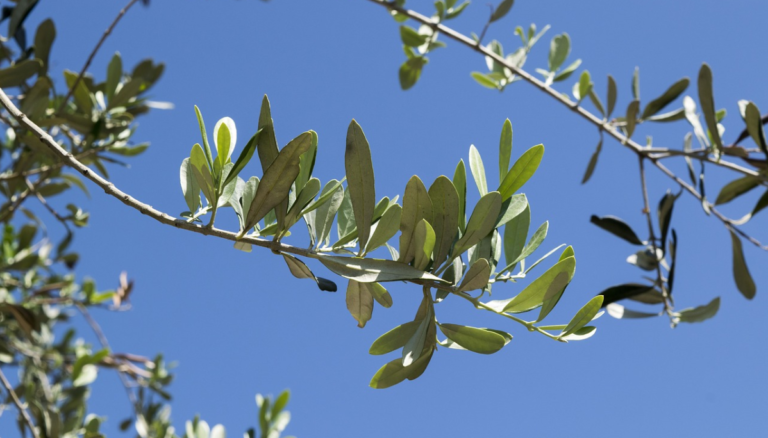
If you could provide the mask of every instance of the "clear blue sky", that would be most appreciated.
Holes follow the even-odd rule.
[[[263,251],[237,252],[229,242],[172,229],[145,217],[92,187],[92,199],[78,201],[93,214],[89,227],[78,233],[75,245],[83,255],[77,273],[94,277],[101,288],[113,288],[122,269],[136,281],[130,313],[96,313],[115,350],[150,355],[161,352],[177,363],[172,413],[178,429],[197,412],[211,424],[223,423],[232,437],[257,424],[254,394],[292,389],[290,433],[300,437],[479,436],[756,436],[767,429],[768,387],[763,319],[768,309],[768,255],[745,243],[745,251],[759,291],[750,303],[737,292],[731,276],[730,238],[720,222],[706,217],[691,196],[681,197],[673,220],[681,241],[675,292],[679,309],[723,298],[719,316],[705,323],[670,329],[666,320],[619,321],[603,316],[596,336],[586,342],[559,344],[451,299],[437,309],[441,321],[509,330],[516,339],[493,357],[440,349],[423,377],[387,390],[369,389],[368,380],[389,357],[369,356],[368,347],[380,334],[412,318],[419,297],[416,288],[392,283],[393,308],[377,307],[366,329],[358,329],[345,308],[344,293],[322,293],[310,282],[292,278],[282,260]],[[101,78],[111,54],[118,50],[129,67],[147,56],[167,63],[167,70],[152,96],[177,106],[142,119],[135,139],[151,141],[152,147],[127,169],[112,170],[116,186],[159,209],[175,215],[186,209],[178,178],[179,165],[199,136],[192,105],[199,105],[211,128],[219,117],[231,116],[238,125],[240,148],[256,128],[261,95],[270,95],[280,145],[309,128],[318,131],[320,140],[316,174],[322,181],[343,176],[344,138],[351,117],[359,120],[371,144],[379,196],[401,194],[411,174],[428,181],[452,171],[472,143],[480,149],[495,185],[496,153],[502,121],[510,117],[514,127],[513,160],[533,144],[544,143],[546,152],[540,171],[526,187],[535,225],[549,219],[550,232],[543,249],[566,243],[573,245],[579,260],[575,279],[550,320],[566,322],[588,298],[610,285],[640,280],[641,272],[624,261],[634,248],[589,224],[590,214],[614,214],[644,230],[636,158],[615,142],[607,142],[592,182],[581,187],[581,176],[599,136],[594,128],[523,82],[500,94],[477,86],[468,73],[486,68],[482,57],[455,43],[434,53],[417,87],[401,92],[396,72],[403,59],[397,25],[382,8],[364,0],[160,1],[130,11],[96,58],[93,69]],[[603,96],[608,72],[619,81],[619,112],[629,103],[631,74],[640,65],[641,97],[646,103],[683,76],[695,78],[702,61],[714,68],[716,105],[728,109],[726,141],[732,140],[742,128],[736,102],[747,98],[768,109],[762,43],[768,4],[757,0],[729,3],[710,1],[580,2],[519,0],[510,14],[491,28],[488,36],[516,48],[515,25],[553,26],[525,67],[545,66],[550,37],[565,31],[573,38],[572,58],[581,57]],[[51,55],[54,68],[77,70],[123,1],[45,1],[32,13],[30,24],[54,16],[59,33]],[[109,418],[106,430],[113,434],[130,409],[116,375],[106,372],[95,387],[90,409]],[[641,126],[636,139],[652,133],[655,146],[681,147],[687,124]],[[453,26],[465,33],[480,30],[488,12],[483,2],[475,2]],[[649,186],[653,204],[673,185],[652,169]],[[752,196],[723,210],[739,218],[756,200]],[[746,228],[766,239],[768,212]],[[728,179],[709,168],[710,194]],[[432,1],[408,1],[408,5],[423,12],[432,11]],[[227,210],[217,226],[235,228],[234,214]],[[511,297],[521,286],[509,285],[498,292]],[[7,431],[12,417],[5,415],[0,428]],[[245,172],[261,174],[255,161]],[[570,92],[574,78],[560,89]],[[673,168],[685,176],[683,162]]]

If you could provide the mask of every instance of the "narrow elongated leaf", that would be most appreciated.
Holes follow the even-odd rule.
[[[514,4],[514,0],[502,0],[500,4],[495,8],[489,20],[489,24],[490,23],[494,22],[506,16]]]
[[[519,190],[533,175],[537,169],[540,163],[544,153],[544,146],[540,144],[529,149],[516,161],[501,183],[498,190],[501,195],[502,202],[509,198]]]
[[[506,119],[503,125],[500,139],[499,150],[499,181],[503,181],[508,171],[510,164],[513,141],[513,132],[512,125],[509,119]]]
[[[352,120],[348,129],[346,142],[345,161],[345,167],[348,185],[358,232],[358,239],[362,253],[369,239],[374,209],[376,203],[374,177],[370,148],[362,129],[356,121]]]
[[[225,186],[227,185],[238,176],[251,159],[256,148],[261,131],[258,131],[247,143],[241,152],[236,161],[233,168],[230,172],[223,184]]]
[[[512,265],[526,258],[532,254],[541,244],[545,239],[548,232],[548,221],[545,221],[534,233],[528,243],[523,249],[517,259],[512,262]]]
[[[192,168],[196,180],[207,200],[209,206],[213,206],[217,203],[216,196],[213,185],[213,179],[207,165],[203,165],[200,169],[193,165]]]
[[[289,228],[299,220],[300,220],[302,211],[308,204],[314,200],[315,196],[319,193],[321,186],[319,179],[315,178],[311,178],[305,185],[297,197],[286,216],[286,227]]]
[[[426,316],[422,318],[416,330],[410,339],[408,340],[403,348],[402,361],[403,366],[407,367],[410,365],[420,357],[424,348],[429,327],[433,322],[432,313],[428,311]]]
[[[392,298],[389,292],[383,286],[378,283],[359,283],[360,287],[368,290],[371,294],[376,302],[380,304],[382,307],[389,308],[392,306],[393,302]]]
[[[483,196],[488,193],[486,176],[484,166],[480,155],[474,145],[470,145],[469,157],[470,169],[471,171],[480,195]]]
[[[760,211],[768,207],[768,191],[767,189],[759,199],[757,203],[753,209],[750,215],[750,217],[752,217]]]
[[[318,134],[314,131],[309,131],[312,135],[312,141],[309,149],[300,157],[300,171],[295,182],[295,191],[299,193],[310,178],[311,178],[315,163],[317,154],[318,140]]]
[[[564,287],[563,280],[567,279],[566,285],[571,280],[575,272],[576,263],[574,257],[567,257],[557,263],[538,278],[531,283],[517,296],[507,300],[498,300],[485,303],[493,308],[506,312],[519,313],[530,311],[542,305],[550,287],[554,282],[559,287]],[[561,273],[566,273],[568,278],[560,276]]]
[[[458,232],[459,204],[459,197],[454,185],[451,180],[444,176],[439,176],[430,187],[428,192],[433,208],[431,224],[435,234],[435,243],[433,251],[434,269],[438,268],[446,259]]]
[[[311,133],[305,132],[291,141],[279,153],[277,157],[265,172],[247,214],[246,229],[250,229],[263,218],[269,211],[287,201],[288,193],[299,171],[299,158],[309,147],[311,143]]]
[[[585,184],[591,177],[596,167],[599,157],[599,155],[602,149],[603,141],[602,136],[596,148],[591,157],[582,180],[582,184]]]
[[[379,338],[374,341],[369,350],[369,354],[374,355],[383,355],[403,347],[416,331],[421,321],[412,321],[398,326],[380,336]]]
[[[640,104],[640,100],[634,100],[627,106],[626,119],[626,126],[625,126],[627,138],[631,138],[636,126],[637,120]]]
[[[602,295],[598,295],[593,298],[579,310],[559,336],[562,338],[567,336],[575,332],[583,327],[593,319],[601,309],[604,297]]]
[[[0,88],[16,87],[25,83],[27,79],[38,73],[42,68],[42,62],[36,59],[32,60],[27,59],[19,62],[10,67],[0,70]]]
[[[422,219],[426,219],[428,222],[432,222],[432,213],[433,207],[428,193],[423,183],[417,176],[412,176],[407,184],[403,199],[403,207],[401,215],[400,231],[401,231],[399,251],[400,251],[400,262],[409,263],[414,259],[417,249],[414,243],[414,234],[417,226]]]
[[[632,91],[633,99],[635,100],[639,100],[640,98],[639,71],[639,67],[636,67],[633,74],[632,83]]]
[[[41,73],[44,73],[48,71],[49,56],[51,48],[56,36],[56,31],[54,23],[51,19],[45,19],[37,28],[34,40],[34,50],[35,58],[41,61],[42,65]]]
[[[439,324],[438,326],[443,334],[449,339],[467,350],[482,354],[491,354],[497,352],[507,344],[506,338],[495,332],[485,329],[453,324]]]
[[[760,179],[749,176],[746,176],[732,181],[724,186],[720,191],[715,201],[715,205],[719,205],[724,204],[750,191],[760,185]]]
[[[332,184],[329,182],[324,189],[324,194],[332,193],[330,199],[315,210],[315,227],[317,234],[317,242],[318,246],[325,246],[328,242],[334,218],[342,202],[344,195],[344,191],[341,187],[341,185],[328,187]]]
[[[435,243],[435,235],[434,231],[428,222],[423,218],[416,227],[414,234],[414,238],[415,254],[413,264],[414,267],[420,270],[425,270],[429,264]]]
[[[407,264],[390,260],[334,256],[319,256],[318,260],[322,263],[330,270],[343,277],[365,283],[405,280],[420,280],[441,282],[445,281],[429,273],[417,269]]]
[[[635,283],[629,283],[625,284],[622,284],[610,287],[599,293],[604,297],[603,307],[620,300],[629,298],[652,291],[654,290],[654,286]]]
[[[208,141],[207,134],[204,122],[203,117],[198,107],[195,105],[195,110],[199,126],[201,133],[203,148],[204,155],[210,169],[213,169],[214,162],[209,142]],[[110,106],[114,106],[113,101],[110,101]],[[134,83],[133,79],[130,83]]]
[[[378,389],[384,389],[395,385],[417,374],[416,371],[422,368],[424,364],[429,362],[431,358],[431,354],[427,354],[422,356],[409,367],[403,366],[401,359],[396,359],[382,366],[373,377],[369,385],[373,388]]]
[[[637,245],[643,245],[644,243],[637,236],[630,226],[620,219],[613,216],[609,216],[599,217],[595,215],[591,215],[590,222],[607,231],[625,240],[630,243]]]
[[[235,123],[230,117],[224,117],[215,124],[213,135],[217,150],[217,156],[216,160],[219,164],[222,167],[230,161],[232,152],[233,152],[236,144],[237,134]]]
[[[466,169],[463,160],[460,160],[456,168],[452,181],[457,192],[459,201],[458,217],[460,230],[464,232],[466,225]]]
[[[318,209],[334,198],[339,190],[341,191],[341,196],[344,197],[344,191],[342,188],[342,182],[341,182],[332,178],[324,187],[319,197],[308,205],[302,212],[302,215]]]
[[[661,242],[660,247],[663,248],[666,246],[666,241],[669,228],[671,223],[671,219],[673,211],[674,203],[677,197],[669,192],[668,191],[660,201],[657,210],[657,216],[661,233]]]
[[[733,274],[738,289],[744,297],[751,300],[756,295],[756,286],[748,269],[744,256],[740,238],[732,231],[730,233],[732,242],[733,262]]]
[[[349,280],[346,296],[346,302],[347,308],[352,316],[358,323],[358,327],[363,328],[372,317],[373,305],[373,296],[367,288],[361,287],[360,283],[353,280]]]
[[[556,275],[554,279],[549,285],[544,296],[540,312],[536,321],[538,322],[544,320],[557,304],[564,293],[570,281],[568,272],[561,271]]]
[[[365,251],[367,253],[372,251],[388,242],[396,234],[399,229],[401,221],[402,208],[397,204],[396,204],[390,206],[381,217],[366,246]]]
[[[698,89],[699,99],[706,124],[708,128],[710,137],[719,151],[723,150],[723,145],[717,125],[716,114],[713,92],[713,84],[712,71],[708,65],[704,63],[699,71],[698,84]]]
[[[658,317],[660,313],[655,313],[641,312],[635,311],[628,309],[621,305],[616,303],[611,303],[606,306],[606,310],[609,315],[617,319],[634,319],[643,318]]]
[[[504,239],[504,255],[508,266],[505,270],[514,268],[514,261],[518,260],[525,246],[530,224],[530,209],[527,204],[522,213],[514,218],[505,226]]]
[[[616,84],[614,78],[610,75],[608,75],[607,84],[607,113],[605,117],[610,118],[612,114],[615,107],[617,96],[617,89]]]
[[[517,194],[502,203],[502,210],[496,224],[496,229],[506,224],[522,213],[528,206],[528,201],[525,194]]]
[[[262,181],[263,181],[268,169],[277,158],[280,152],[278,148],[273,120],[271,114],[270,102],[266,94],[263,96],[257,128],[262,132],[257,140],[257,151],[262,167],[263,174]],[[284,219],[288,209],[288,196],[276,205],[275,212],[275,216],[278,224],[278,228],[283,228]],[[311,146],[311,136],[310,141],[307,147]],[[297,174],[300,169],[297,164]],[[295,179],[297,175],[292,178]]]
[[[122,78],[123,72],[122,62],[120,54],[116,52],[113,56],[108,66],[107,73],[107,77],[105,85],[105,93],[108,102],[111,102],[118,84]]]
[[[464,292],[481,289],[487,286],[490,278],[491,268],[488,262],[485,258],[479,258],[470,268],[467,272],[459,287],[458,292]]]
[[[642,113],[641,119],[645,120],[655,115],[665,108],[670,103],[679,97],[687,88],[690,82],[689,78],[683,78],[672,85],[660,96],[655,99],[648,104],[647,104]]]
[[[744,112],[744,117],[748,132],[753,140],[760,149],[768,156],[768,144],[763,127],[762,118],[758,108],[754,103],[750,102],[746,105]]]
[[[658,122],[671,122],[684,119],[685,117],[685,108],[679,108],[665,113],[651,116],[646,119],[647,121]]]
[[[589,72],[585,69],[581,74],[578,84],[578,88],[579,92],[578,99],[580,101],[587,97],[591,93],[593,85]]]
[[[677,313],[677,317],[679,318],[679,322],[691,323],[702,322],[715,316],[719,309],[720,305],[720,298],[717,297],[707,304],[693,308],[684,309]]]
[[[497,218],[501,209],[501,195],[497,192],[490,192],[479,200],[475,207],[467,225],[466,231],[462,237],[456,242],[452,251],[452,257],[457,257],[465,251],[478,243],[482,239],[490,234],[495,227]]]
[[[91,97],[91,95],[84,81],[80,80],[78,83],[73,93],[73,96],[78,106],[82,112],[88,116],[90,116],[93,108],[94,102]],[[76,81],[79,75],[76,72],[65,70],[64,73],[66,83],[69,88],[72,88]]]

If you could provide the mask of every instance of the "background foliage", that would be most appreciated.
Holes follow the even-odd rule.
[[[393,156],[388,171],[391,174],[392,192],[402,191],[402,184],[413,173],[422,173],[423,165],[408,154],[414,154],[414,145],[424,145],[422,159],[445,160],[445,165],[435,165],[435,177],[438,169],[447,169],[469,143],[492,150],[498,140],[498,127],[505,116],[510,116],[515,126],[515,144],[520,145],[518,150],[543,141],[550,148],[563,152],[563,161],[544,162],[541,172],[546,172],[536,176],[548,182],[536,190],[535,185],[527,193],[539,212],[541,218],[557,219],[559,211],[569,211],[567,218],[560,219],[550,238],[575,244],[578,250],[596,248],[594,261],[580,264],[577,278],[583,278],[581,298],[587,297],[608,285],[626,279],[618,272],[629,248],[617,248],[616,241],[587,223],[596,203],[605,200],[605,206],[622,208],[621,217],[639,218],[640,193],[637,193],[634,166],[631,178],[622,169],[621,153],[603,156],[602,165],[615,158],[616,165],[595,175],[592,187],[572,189],[580,181],[584,166],[593,146],[591,141],[586,146],[578,139],[595,134],[578,123],[570,123],[568,113],[542,101],[532,89],[527,91],[521,86],[500,97],[489,94],[486,100],[467,75],[466,64],[478,65],[477,70],[483,67],[476,57],[467,54],[465,59],[458,49],[432,61],[445,63],[443,67],[430,65],[430,72],[441,80],[430,85],[428,80],[417,86],[411,94],[393,93],[397,85],[393,67],[399,63],[402,56],[393,41],[398,38],[394,24],[371,5],[354,5],[346,13],[365,18],[345,25],[367,29],[372,36],[390,32],[391,40],[383,41],[378,50],[371,48],[371,40],[384,40],[384,38],[372,37],[363,41],[349,41],[342,38],[350,29],[338,28],[329,33],[317,23],[302,21],[313,35],[327,35],[307,47],[299,44],[311,44],[302,38],[295,40],[297,47],[306,47],[308,56],[300,59],[291,55],[289,42],[277,47],[274,57],[280,55],[298,78],[307,65],[324,65],[348,66],[359,75],[346,75],[333,92],[316,83],[301,85],[307,96],[295,105],[282,109],[292,116],[282,117],[278,106],[274,110],[284,132],[300,132],[310,126],[335,137],[322,140],[325,144],[337,144],[339,161],[347,121],[354,116],[366,126],[366,133],[373,144],[388,144],[386,150],[401,151]],[[152,289],[157,293],[136,294],[134,303],[138,311],[141,299],[148,313],[122,315],[120,320],[106,323],[115,328],[109,332],[119,333],[112,341],[128,349],[150,349],[146,336],[156,337],[158,331],[144,331],[141,323],[146,317],[160,321],[170,318],[169,307],[189,317],[189,322],[216,317],[221,328],[199,327],[199,324],[191,322],[180,328],[177,323],[161,331],[163,338],[153,350],[165,350],[173,358],[181,358],[183,368],[195,366],[200,376],[208,376],[221,364],[217,358],[235,356],[231,361],[248,370],[238,376],[219,376],[219,385],[185,389],[185,385],[178,385],[176,394],[191,403],[186,408],[183,402],[176,407],[182,419],[200,410],[208,418],[207,410],[237,416],[238,407],[224,406],[212,401],[210,410],[201,407],[200,399],[219,400],[240,397],[242,409],[252,410],[249,401],[254,388],[263,388],[268,381],[280,381],[280,375],[291,376],[290,384],[294,388],[302,388],[307,399],[319,400],[322,394],[337,394],[343,390],[350,400],[362,398],[366,403],[343,404],[345,417],[355,417],[355,410],[364,407],[366,412],[379,403],[392,409],[392,400],[399,400],[396,412],[408,413],[410,397],[403,397],[403,393],[381,396],[368,396],[352,388],[356,376],[364,381],[377,358],[365,358],[365,362],[357,363],[350,354],[348,342],[361,347],[361,353],[376,335],[370,326],[365,331],[349,334],[352,322],[338,302],[332,302],[325,296],[309,295],[305,284],[282,276],[277,284],[269,284],[264,277],[262,288],[281,292],[276,294],[254,294],[253,278],[227,285],[216,279],[199,278],[184,280],[181,275],[171,279],[158,275],[175,269],[167,260],[175,259],[175,266],[203,266],[226,257],[230,269],[237,272],[253,272],[254,257],[235,256],[227,244],[180,234],[179,236],[127,212],[110,199],[93,199],[93,210],[101,212],[104,229],[93,223],[88,231],[92,236],[84,236],[79,244],[88,247],[89,242],[112,241],[113,248],[102,257],[88,262],[83,272],[99,272],[99,269],[112,269],[113,274],[103,281],[113,281],[121,267],[129,268],[132,277],[136,276],[133,268],[144,266],[150,270],[144,275],[153,275]],[[457,372],[481,366],[491,375],[519,374],[523,356],[537,357],[537,376],[556,375],[558,369],[563,375],[586,376],[595,368],[593,354],[601,359],[603,375],[595,380],[619,381],[624,384],[618,390],[592,390],[594,382],[587,379],[565,380],[565,376],[558,380],[560,395],[581,389],[590,395],[590,402],[608,408],[613,397],[628,398],[631,392],[630,404],[638,408],[659,395],[646,390],[651,381],[674,387],[676,393],[681,394],[680,404],[690,420],[698,419],[702,422],[690,427],[712,430],[711,424],[705,429],[707,406],[701,396],[711,392],[719,396],[718,400],[738,395],[741,400],[750,400],[750,396],[758,397],[759,385],[745,387],[742,383],[750,380],[751,365],[759,359],[759,352],[746,348],[749,339],[737,335],[759,320],[760,294],[749,307],[733,294],[729,297],[718,289],[733,290],[732,281],[718,272],[728,271],[728,259],[718,262],[714,254],[712,260],[693,265],[680,275],[694,290],[701,290],[697,296],[703,299],[689,304],[697,304],[716,295],[725,295],[723,313],[708,324],[671,335],[662,327],[643,325],[642,330],[611,324],[611,333],[590,340],[599,346],[583,346],[556,353],[547,347],[528,345],[521,335],[515,341],[519,350],[514,357],[509,352],[503,358],[476,363],[472,358],[462,367],[462,358],[455,355],[450,359],[452,365],[442,368],[445,377],[435,377],[432,382],[408,391],[427,392],[435,401],[457,391],[471,398],[474,391],[513,405],[515,412],[530,408],[500,390],[479,384],[487,379],[483,374]],[[160,146],[179,144],[173,152],[166,154],[150,149],[149,154],[157,153],[153,159],[147,159],[146,175],[152,179],[136,182],[134,171],[117,176],[117,182],[125,181],[137,197],[165,207],[179,200],[176,173],[167,171],[176,167],[181,150],[186,151],[192,142],[197,141],[195,130],[186,129],[194,122],[189,109],[194,102],[205,108],[215,105],[190,92],[189,72],[195,71],[198,87],[210,87],[210,93],[199,93],[222,98],[217,116],[232,115],[237,121],[251,119],[255,125],[255,103],[262,92],[268,92],[276,103],[296,94],[296,85],[280,85],[285,76],[276,71],[259,70],[259,83],[250,83],[254,78],[231,82],[210,83],[207,78],[217,71],[217,62],[225,62],[221,54],[214,61],[200,65],[199,61],[175,57],[158,47],[152,57],[169,61],[178,60],[177,78],[185,77],[186,81],[174,81],[172,76],[158,93],[163,99],[173,100],[180,110],[159,116],[158,122],[145,121],[142,132]],[[651,40],[646,47],[657,47],[647,59],[645,52],[622,53],[618,49],[610,52],[621,53],[608,61],[601,57],[606,45],[615,43],[604,35],[610,30],[577,30],[578,23],[572,18],[579,16],[573,10],[535,12],[532,5],[516,5],[515,14],[505,20],[526,24],[529,20],[559,24],[559,29],[568,31],[576,42],[581,31],[585,54],[579,56],[589,60],[593,71],[615,72],[615,76],[629,77],[636,63],[643,67],[644,87],[653,87],[652,75],[644,73],[655,65],[660,76],[676,68],[672,78],[694,74],[702,60],[709,61],[723,84],[722,93],[730,93],[718,101],[735,102],[736,99],[753,94],[748,86],[749,81],[739,76],[740,81],[728,77],[730,58],[718,62],[700,41],[705,37],[689,29],[678,41],[690,41],[679,51],[663,51]],[[717,225],[702,225],[702,234],[706,239],[691,239],[687,250],[695,255],[713,247],[728,247],[727,239],[719,240],[722,233],[708,232]],[[338,418],[338,406],[314,406],[309,400],[303,401],[318,410],[303,420],[308,430],[323,430],[329,418]],[[265,41],[271,32],[277,32],[277,27],[245,31],[239,38]],[[137,238],[166,242],[156,251],[134,252]],[[639,374],[640,371],[671,361],[677,364],[666,376]],[[142,19],[160,21],[164,13],[172,13],[161,6],[139,14]],[[356,61],[361,55],[351,56],[349,54],[371,50],[375,55],[376,64],[361,66]],[[402,114],[395,125],[398,130],[383,124],[379,128],[366,120],[391,120],[393,110]],[[390,84],[390,91],[371,95],[369,88],[375,77],[384,84]],[[518,390],[531,391],[535,400],[545,401],[546,394],[536,395],[535,388],[520,380],[514,382]],[[380,312],[371,324],[379,320],[376,334],[390,327],[393,321]],[[185,354],[185,348],[167,346],[174,345],[174,340],[197,340],[196,347]],[[276,3],[268,6],[275,17],[288,17],[288,7]],[[486,17],[478,11],[473,22],[469,14],[465,24],[468,30],[474,30]],[[256,334],[280,327],[284,336],[264,339]],[[197,291],[201,287],[212,292],[202,299],[190,298],[193,283]],[[714,403],[708,409],[750,409],[746,403],[728,406]],[[177,132],[171,137],[152,136],[154,126],[166,133],[169,125]],[[692,374],[691,369],[709,372],[710,386],[702,385],[698,374]],[[587,411],[577,407],[566,415],[577,423]],[[121,43],[118,35],[109,43],[123,50],[124,56],[131,56],[125,51],[132,45]],[[259,268],[267,272],[283,270],[282,261],[276,260],[274,266],[268,264]],[[317,321],[324,330],[307,333],[306,321]],[[335,47],[343,40],[348,44],[343,52],[328,54],[327,47]],[[737,366],[742,372],[726,385],[725,374]],[[243,10],[215,11],[234,21]],[[244,104],[238,97],[243,93],[242,86],[249,87],[252,99]],[[300,355],[277,346],[302,344]],[[371,109],[370,102],[358,102],[361,92],[380,105]],[[457,152],[435,154],[434,144]],[[694,283],[698,272],[711,273],[701,283]],[[566,152],[582,151],[578,167],[573,164],[576,158]],[[124,323],[136,328],[122,336],[120,328]],[[106,8],[101,23],[108,21],[115,12]],[[324,181],[342,172],[341,160],[334,174],[330,170]],[[321,358],[307,370],[306,357]],[[250,13],[266,16],[266,9],[249,9]],[[136,235],[114,236],[116,228]],[[712,351],[710,343],[722,339],[717,352]],[[685,220],[686,213],[676,209],[677,220]],[[606,252],[613,257],[610,266],[600,252]],[[102,26],[92,29],[93,41],[101,31]],[[689,206],[698,221],[700,214],[695,205]],[[652,187],[659,197],[667,187]],[[567,360],[572,366],[565,372],[560,364]],[[205,5],[197,12],[202,26]],[[134,37],[130,23],[122,31]],[[491,431],[502,423],[490,421],[488,426]],[[491,414],[507,412],[501,408],[490,408]],[[659,81],[658,90],[662,90],[670,80]],[[136,60],[147,55],[136,48]],[[655,12],[654,5],[637,13]],[[218,340],[224,338],[234,339],[223,346]],[[732,315],[730,321],[739,321],[739,324],[728,323],[726,312]],[[153,263],[151,257],[161,257],[165,261]],[[690,59],[686,64],[679,53],[685,53]],[[526,103],[522,108],[516,107],[514,100]],[[456,108],[455,112],[438,110],[441,108]],[[613,416],[611,421],[621,421],[623,416]],[[312,16],[312,6],[307,5],[308,17]],[[457,131],[449,127],[470,126]],[[250,336],[234,335],[245,330]],[[719,14],[720,19],[727,20],[728,14]],[[624,272],[635,274],[629,265]],[[369,26],[380,25],[376,33]],[[528,427],[521,417],[521,429]],[[744,27],[743,17],[739,15],[740,26]],[[415,430],[425,426],[415,422]],[[616,196],[622,203],[610,202]],[[244,390],[242,395],[237,395],[238,387]],[[319,114],[328,114],[318,121]],[[79,58],[85,58],[85,48]],[[374,160],[379,158],[374,148]],[[746,422],[743,427],[749,427],[752,423]],[[328,314],[335,314],[335,318],[328,318]],[[94,22],[98,21],[94,9]],[[201,356],[200,350],[209,352]],[[232,317],[222,318],[221,313]],[[172,193],[172,198],[162,193]],[[133,23],[144,28],[145,24]],[[739,53],[735,45],[733,53]],[[249,381],[253,384],[245,390]],[[483,389],[471,389],[473,385]],[[346,339],[347,344],[337,340]],[[761,284],[758,273],[756,279]]]

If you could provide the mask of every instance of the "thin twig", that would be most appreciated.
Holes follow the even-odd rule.
[[[139,0],[130,0],[126,6],[121,10],[110,25],[106,30],[90,54],[77,77],[72,86],[58,108],[56,114],[60,113],[66,105],[84,76],[99,49],[124,15]]]
[[[34,438],[39,438],[36,428],[24,405],[21,402],[10,383],[0,368],[0,379],[2,382],[2,384],[9,393],[14,403],[15,404]]]
[[[497,54],[480,45],[470,38],[442,24],[435,24],[427,17],[414,11],[397,6],[394,2],[389,2],[381,0],[368,0],[371,2],[405,15],[414,20],[431,26],[437,31],[477,52],[489,57],[526,81],[573,111],[615,139],[638,155],[643,155],[644,146],[627,137],[616,129],[610,122],[599,118],[543,82]],[[683,181],[665,167],[656,158],[648,157],[653,164],[697,199],[702,200],[701,196],[696,189]],[[764,250],[768,250],[768,246],[764,246],[756,239],[736,227],[733,222],[718,212],[710,205],[713,214],[727,226],[745,238],[751,243]],[[744,168],[732,163],[723,166],[724,160],[715,161],[712,164],[731,169],[747,176],[751,176],[763,180],[767,179],[763,175],[750,169]]]
[[[66,231],[70,231],[70,227],[65,218],[58,213],[36,189],[33,185],[29,180],[25,178],[26,185],[31,192],[35,194],[37,198],[44,207],[68,230]]]

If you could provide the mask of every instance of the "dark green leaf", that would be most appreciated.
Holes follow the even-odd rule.
[[[762,124],[762,119],[759,110],[755,104],[750,101],[746,106],[744,113],[744,117],[747,127],[748,132],[753,140],[760,149],[768,156],[768,144]]]
[[[466,231],[462,237],[456,242],[452,251],[452,257],[458,257],[465,251],[478,243],[482,239],[490,234],[495,227],[496,221],[501,209],[501,195],[497,192],[490,192],[481,198],[476,205],[467,225]]]
[[[635,283],[628,283],[614,286],[608,288],[598,294],[604,296],[603,307],[604,307],[614,302],[633,297],[653,290],[654,286]]]
[[[744,256],[740,238],[732,231],[730,233],[732,242],[733,262],[733,274],[738,289],[744,297],[751,300],[756,295],[756,286],[748,269]]]
[[[352,204],[358,232],[358,238],[361,254],[368,242],[375,204],[376,203],[374,177],[370,148],[362,129],[356,121],[352,120],[349,126],[346,140],[345,167],[349,192]]]
[[[460,160],[455,170],[452,182],[457,191],[459,202],[458,218],[460,230],[463,232],[466,227],[466,169],[463,160]]]
[[[449,339],[467,350],[482,354],[491,354],[497,352],[507,344],[506,339],[496,332],[485,329],[453,324],[439,324],[440,331]]]
[[[513,269],[514,265],[513,261],[518,260],[525,246],[530,224],[530,209],[527,204],[522,213],[518,215],[506,225],[504,235],[504,249],[505,259],[508,265],[506,269]]]
[[[448,255],[458,232],[459,206],[459,197],[455,187],[449,178],[440,175],[430,187],[428,194],[432,203],[432,227],[435,233],[435,244],[433,252],[433,269],[437,268],[444,262]]]
[[[489,20],[489,24],[503,18],[503,17],[508,14],[514,3],[514,0],[502,0],[500,4],[496,7],[491,16]]]
[[[582,180],[582,184],[585,184],[591,177],[597,164],[602,147],[603,141],[602,136],[596,148],[591,157]]]
[[[383,355],[403,347],[416,331],[421,321],[412,321],[396,327],[382,335],[370,346],[369,353],[372,355]]]
[[[611,75],[608,75],[608,81],[607,79],[608,84],[607,89],[607,110],[606,117],[610,118],[614,110],[617,97],[617,89],[615,81]]]
[[[724,204],[750,191],[760,185],[760,179],[749,176],[746,176],[732,181],[725,185],[720,191],[715,201],[715,205],[719,205]]]
[[[412,176],[407,184],[403,199],[403,208],[401,216],[400,231],[401,231],[400,242],[400,262],[409,263],[414,259],[417,249],[414,244],[414,235],[416,227],[422,219],[426,219],[428,222],[432,222],[432,213],[433,207],[428,193],[423,183],[417,176]]]
[[[699,71],[698,84],[698,88],[699,98],[703,115],[711,137],[718,150],[722,152],[723,146],[717,124],[716,115],[716,111],[713,94],[713,84],[712,71],[708,65],[704,63]]]
[[[25,83],[27,79],[40,72],[43,67],[40,60],[35,59],[33,60],[24,60],[17,63],[10,67],[0,70],[0,88],[6,88],[19,86]]]
[[[458,289],[458,292],[465,292],[485,288],[488,284],[491,272],[491,268],[487,260],[483,258],[479,258],[470,268],[467,272]]]
[[[635,245],[643,245],[644,243],[637,236],[630,226],[617,217],[609,216],[599,217],[595,215],[592,215],[590,221],[591,222],[601,228]]]
[[[639,100],[633,100],[628,106],[626,114],[626,132],[627,138],[631,138],[636,126],[638,113],[639,112],[640,102]]]
[[[720,298],[717,297],[707,304],[693,308],[684,309],[677,313],[680,322],[693,323],[705,321],[715,316],[719,309],[720,305]]]
[[[660,96],[647,104],[642,113],[641,119],[646,120],[650,117],[655,115],[665,108],[670,103],[679,97],[687,88],[690,82],[689,78],[683,78],[672,85]]]

